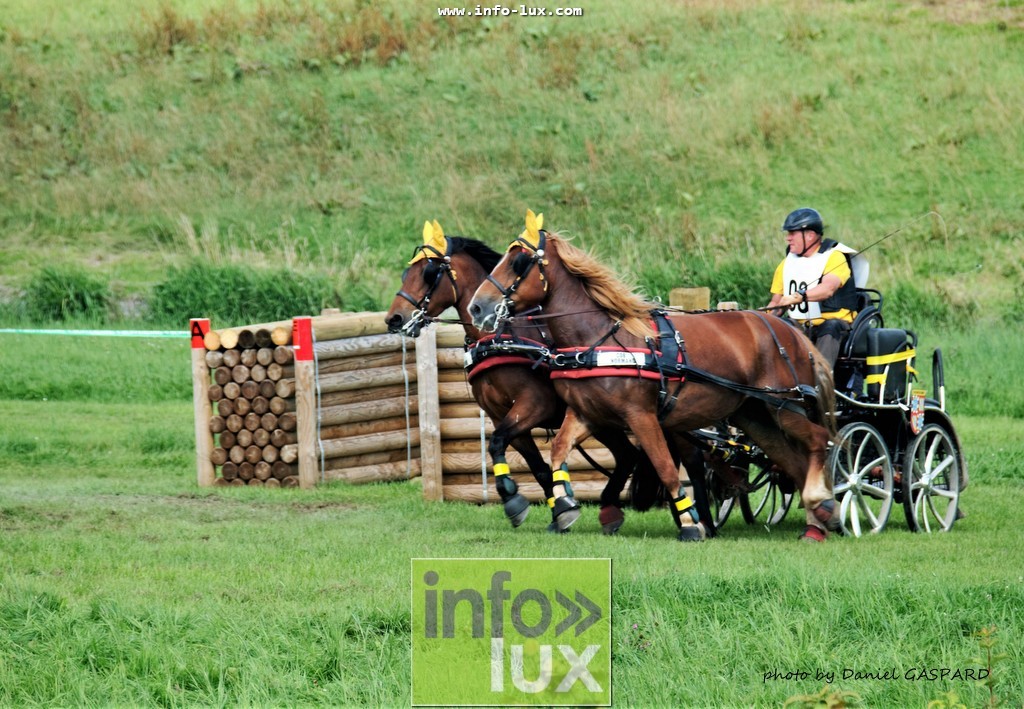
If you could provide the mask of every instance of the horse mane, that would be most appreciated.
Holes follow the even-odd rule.
[[[646,338],[652,335],[650,312],[659,307],[636,292],[636,287],[623,282],[610,268],[599,262],[591,255],[569,243],[567,239],[556,233],[545,232],[550,245],[556,248],[567,271],[580,279],[587,294],[600,307],[622,321],[622,327],[628,332],[640,338]]]
[[[490,273],[501,259],[502,255],[492,249],[481,241],[466,237],[457,236],[447,237],[453,254],[462,252],[468,255],[480,264],[485,272]]]

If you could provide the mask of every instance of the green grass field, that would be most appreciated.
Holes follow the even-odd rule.
[[[188,341],[0,335],[0,706],[409,706],[411,557],[612,557],[614,706],[775,707],[802,696],[796,706],[935,707],[1024,706],[1024,551],[1017,525],[1024,500],[1024,364],[1021,166],[1024,161],[1024,5],[1018,0],[779,0],[655,0],[641,5],[587,0],[583,18],[438,18],[436,6],[410,0],[144,0],[0,0],[0,325],[53,326],[18,308],[47,267],[66,268],[109,286],[112,300],[130,308],[105,320],[92,312],[60,326],[182,327],[140,307],[175,270],[202,265],[190,291],[213,312],[225,299],[217,275],[252,270],[281,286],[240,306],[258,323],[289,294],[287,273],[336,287],[334,307],[384,309],[425,218],[500,248],[520,232],[527,207],[659,297],[682,285],[708,285],[717,299],[761,306],[783,245],[778,228],[787,211],[807,203],[823,211],[830,235],[860,249],[893,232],[870,251],[873,285],[884,290],[888,324],[918,330],[923,364],[936,346],[945,354],[948,402],[972,473],[963,518],[948,535],[911,535],[897,507],[883,535],[799,544],[800,514],[769,530],[730,519],[721,538],[702,545],[679,545],[667,511],[630,514],[620,536],[603,538],[592,506],[568,536],[549,536],[541,507],[515,532],[498,508],[423,502],[419,482],[297,490],[197,488]],[[907,672],[987,667],[984,632],[996,640],[991,688],[969,680],[906,680]]]
[[[332,485],[313,490],[198,489],[196,483],[186,342],[5,335],[1,364],[9,374],[0,402],[0,534],[0,705],[320,705],[403,706],[409,704],[409,559],[449,557],[609,557],[613,559],[613,687],[615,706],[780,706],[790,697],[815,694],[826,686],[815,673],[836,673],[828,692],[856,692],[863,706],[922,706],[953,691],[969,707],[987,702],[987,689],[969,681],[907,681],[908,670],[979,667],[979,631],[996,627],[997,649],[1010,655],[993,669],[996,695],[1013,706],[1024,696],[1021,650],[1024,548],[1013,526],[1024,499],[1024,427],[1019,416],[958,412],[951,386],[951,408],[971,467],[972,485],[962,498],[968,514],[948,535],[909,534],[898,507],[881,536],[857,539],[833,538],[819,548],[795,541],[803,523],[795,512],[771,532],[730,518],[720,539],[699,546],[678,544],[667,511],[630,514],[620,537],[603,537],[592,506],[568,537],[545,533],[546,512],[538,507],[520,530],[512,531],[499,508],[423,502],[418,482],[364,486]],[[880,675],[895,668],[898,679],[842,679],[843,670]],[[810,672],[808,679],[763,679],[772,672]]]

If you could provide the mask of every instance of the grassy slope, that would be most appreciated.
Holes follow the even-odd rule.
[[[1023,103],[1019,25],[1002,29],[988,18],[1008,11],[994,4],[971,23],[953,24],[942,6],[884,3],[649,3],[638,13],[604,2],[588,3],[584,19],[438,21],[431,7],[399,2],[359,12],[340,0],[265,7],[239,1],[229,13],[202,2],[182,2],[135,12],[84,5],[81,25],[59,14],[37,13],[18,0],[0,45],[0,71],[10,79],[0,100],[0,221],[8,257],[0,268],[0,282],[17,288],[35,267],[66,256],[108,273],[125,292],[141,291],[188,255],[320,270],[387,298],[396,264],[424,218],[438,218],[448,228],[500,244],[517,232],[526,206],[547,212],[551,227],[571,232],[659,294],[694,277],[685,268],[708,261],[751,258],[768,272],[780,248],[776,225],[794,205],[816,204],[840,239],[862,246],[901,226],[901,235],[878,247],[874,256],[879,285],[914,277],[954,303],[999,306],[1021,278],[1017,253],[1024,214],[1014,186],[1024,144],[1013,107]]]

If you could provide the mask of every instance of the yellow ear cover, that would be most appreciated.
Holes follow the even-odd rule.
[[[423,245],[430,248],[417,250],[416,255],[410,260],[409,264],[412,264],[419,260],[426,258],[442,256],[447,252],[447,241],[442,228],[435,219],[433,222],[425,221],[423,229]]]
[[[527,241],[535,250],[540,248],[540,231],[543,226],[543,214],[537,215],[531,210],[527,210],[525,221],[526,226],[526,230],[520,235],[520,239]]]

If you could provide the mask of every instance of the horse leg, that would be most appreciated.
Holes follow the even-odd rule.
[[[693,491],[693,501],[699,518],[705,521],[703,525],[709,538],[717,535],[717,529],[711,510],[707,487],[707,471],[703,451],[683,435],[674,433],[669,442],[670,451],[674,452],[674,457],[682,463],[687,472]]]
[[[527,516],[529,511],[529,502],[518,491],[518,487],[510,474],[510,470],[505,457],[505,453],[510,443],[510,427],[503,420],[497,425],[488,442],[488,452],[491,457],[495,479],[495,486],[502,501],[505,513],[514,528],[520,526]]]
[[[558,531],[566,531],[580,517],[580,506],[573,496],[566,459],[570,450],[591,435],[590,427],[580,419],[573,409],[568,408],[564,419],[552,443],[551,457],[554,485],[554,496],[547,501],[552,510],[552,526]]]
[[[528,432],[511,440],[512,447],[521,454],[541,488],[546,501],[554,497],[552,470],[538,448],[531,432]]]
[[[488,452],[492,460],[496,488],[503,503],[505,513],[514,527],[519,527],[529,514],[529,501],[519,493],[517,484],[511,477],[505,454],[510,444],[522,454],[548,499],[552,493],[551,472],[529,434],[537,417],[524,418],[510,413],[498,421],[488,443]]]
[[[640,412],[626,416],[626,421],[636,437],[638,443],[650,460],[662,482],[671,495],[671,510],[678,529],[678,540],[683,541],[702,541],[706,535],[706,528],[702,523],[693,502],[686,494],[680,483],[677,463],[670,451],[668,443],[655,415],[650,412]]]
[[[828,530],[838,528],[838,521],[829,477],[824,469],[829,435],[825,428],[798,414],[786,411],[772,413],[764,406],[747,404],[731,417],[737,425],[744,430],[766,455],[788,475],[800,490],[805,509],[807,526],[801,538],[811,541],[824,541]]]
[[[594,433],[594,437],[606,446],[613,455],[615,460],[614,470],[601,494],[599,520],[604,534],[609,535],[617,533],[625,521],[620,501],[621,495],[630,474],[638,472],[635,461],[641,453],[629,440],[624,431],[612,429],[606,429]]]

